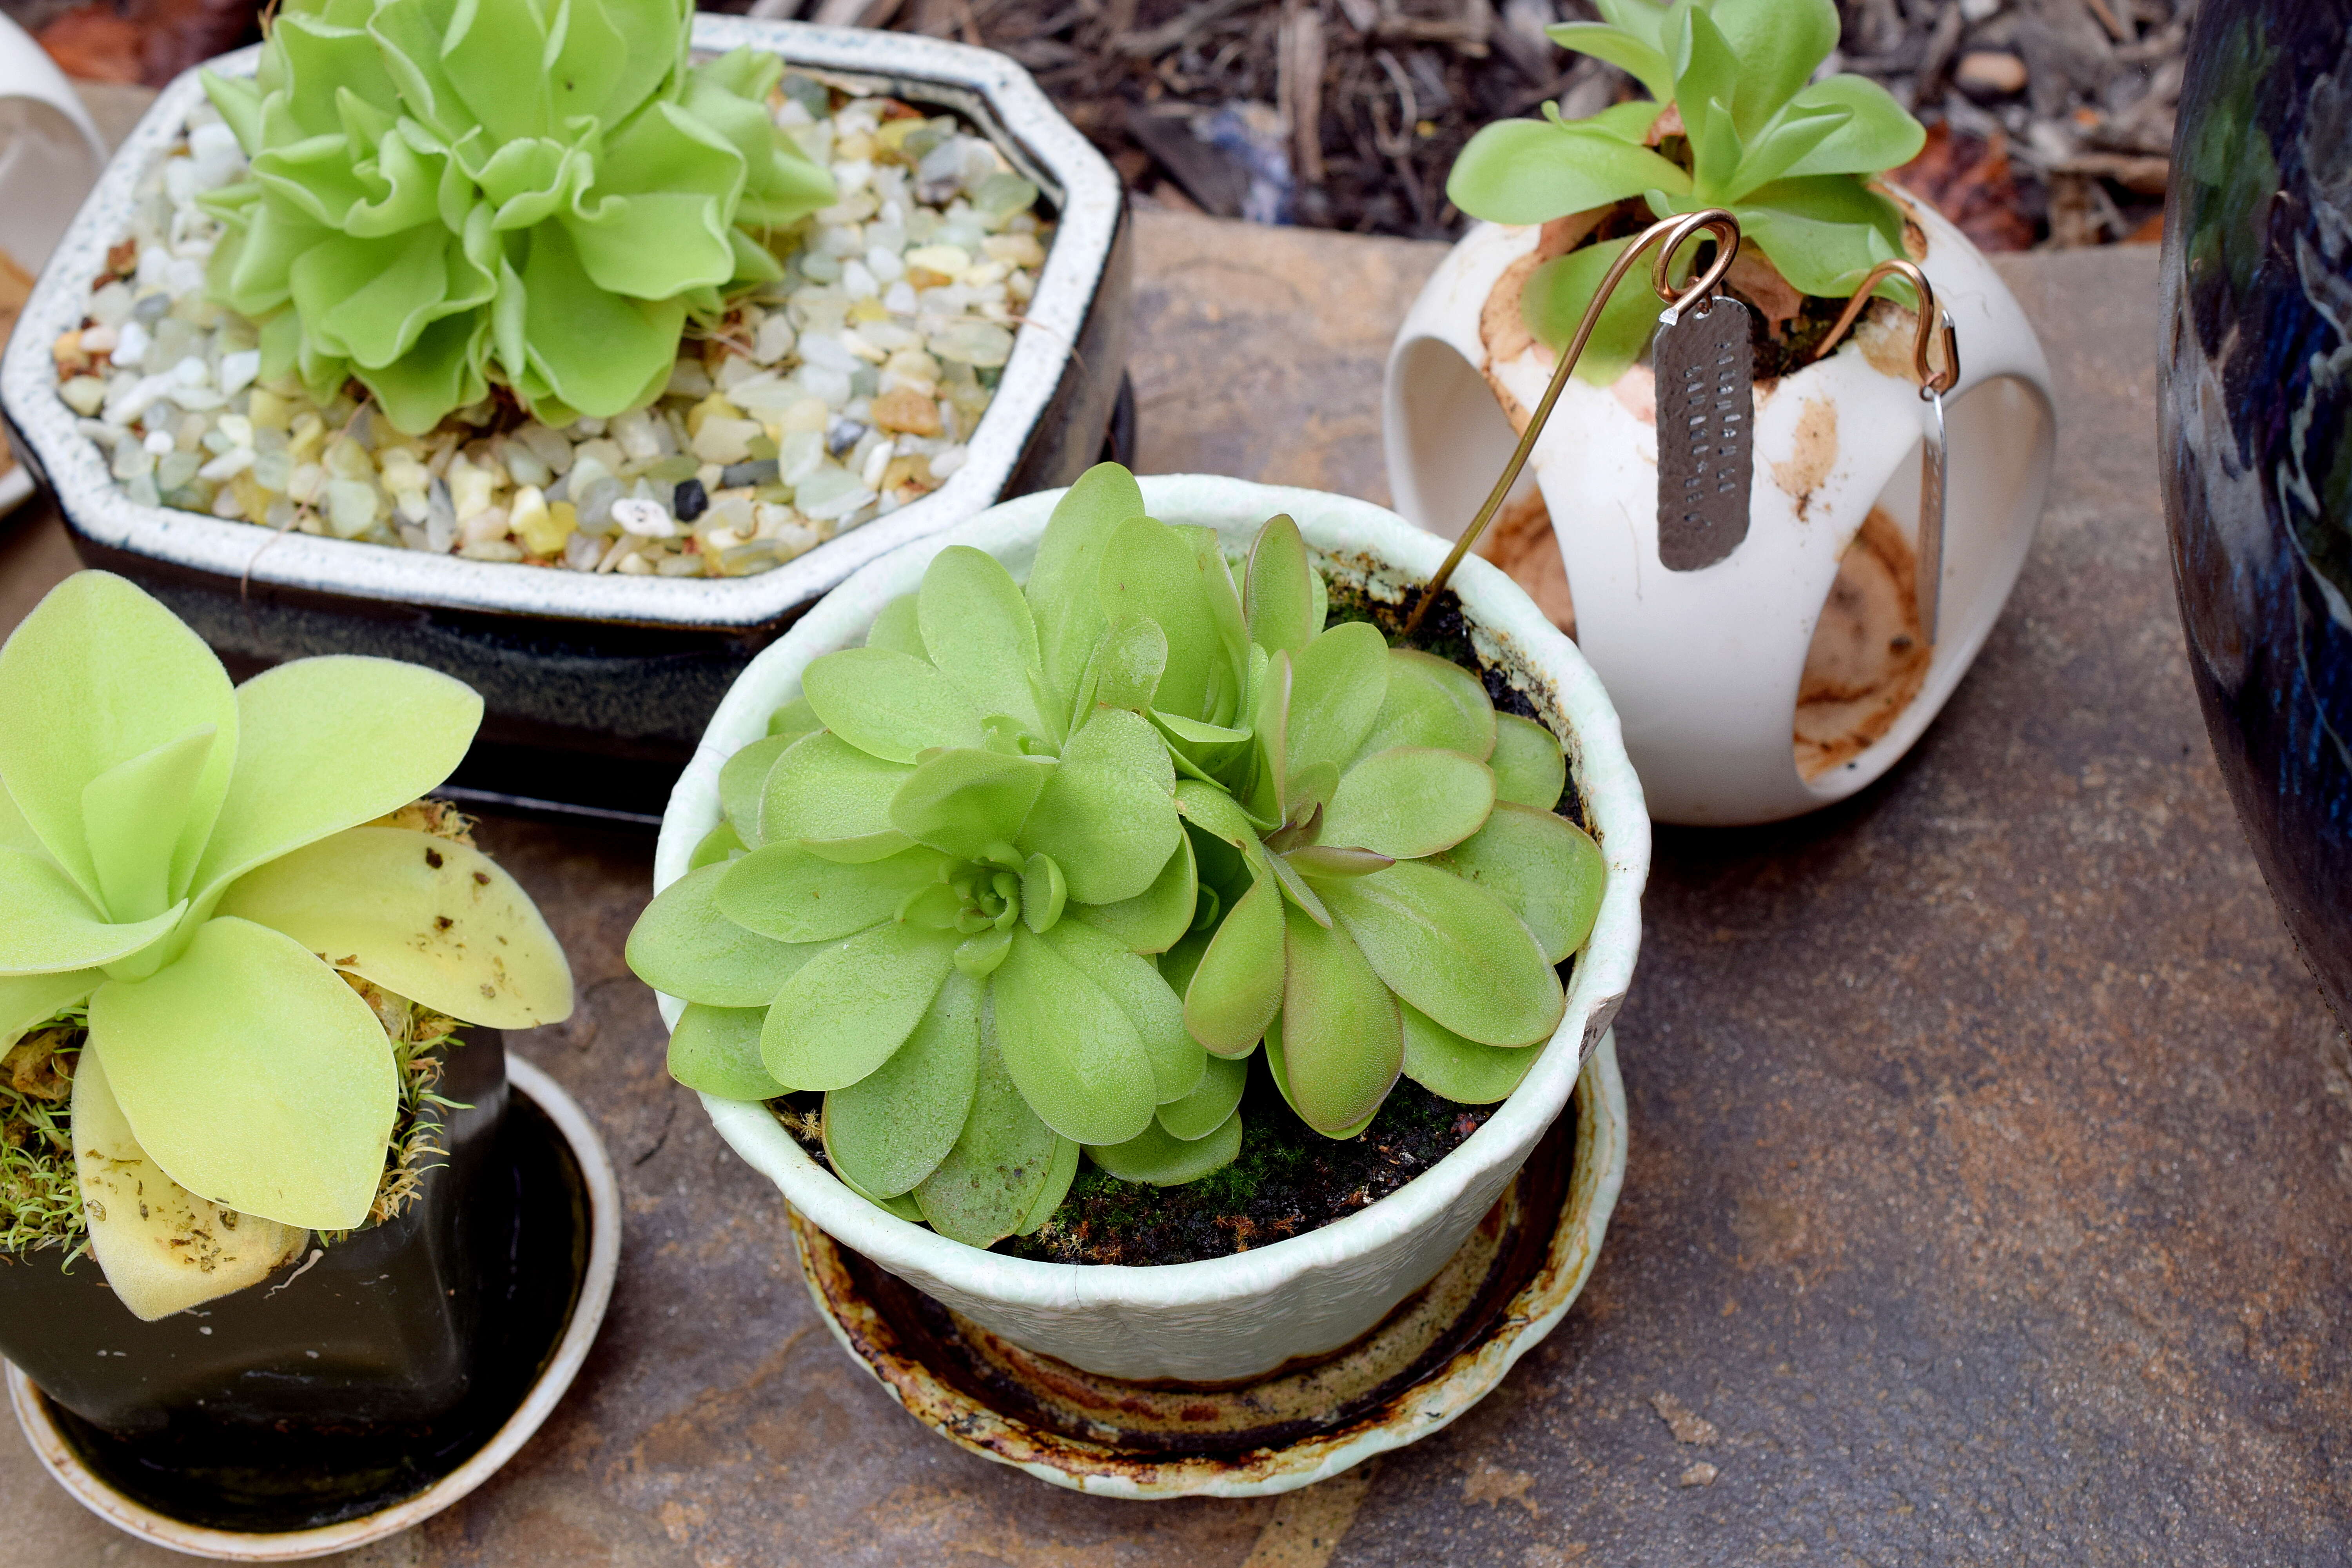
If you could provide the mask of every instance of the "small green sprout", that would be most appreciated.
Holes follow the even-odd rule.
[[[503,383],[544,424],[614,415],[652,401],[667,383],[686,320],[718,318],[728,292],[782,276],[768,237],[835,199],[834,181],[773,126],[765,102],[783,69],[778,58],[744,48],[701,65],[688,63],[691,8],[665,0],[290,0],[271,21],[257,75],[249,80],[205,73],[205,89],[252,161],[251,177],[205,199],[229,231],[214,253],[209,281],[214,298],[261,323],[265,377],[298,374],[321,403],[356,375],[399,429],[415,435]]]
[[[125,1305],[148,1318],[223,1293],[220,1280],[173,1255],[163,1211],[207,1226],[220,1210],[299,1231],[344,1231],[364,1222],[377,1194],[401,1090],[384,1026],[339,970],[457,1019],[499,1027],[526,1027],[568,1016],[573,991],[562,953],[526,893],[477,849],[424,833],[370,825],[438,784],[463,755],[481,714],[478,697],[449,677],[387,660],[337,657],[286,663],[236,688],[211,652],[163,606],[119,576],[83,571],[53,590],[0,647],[0,1050],[61,1011],[86,1004],[89,1036],[74,1076],[71,1125],[87,1201],[94,1170],[154,1166],[153,1203],[87,1203],[93,1250]]]
[[[1744,237],[1801,294],[1844,298],[1877,261],[1904,256],[1902,215],[1867,179],[1911,161],[1924,145],[1925,129],[1879,86],[1852,73],[1810,80],[1839,41],[1840,21],[1832,0],[1595,0],[1604,21],[1550,26],[1553,41],[1622,68],[1652,95],[1570,123],[1549,103],[1546,120],[1507,120],[1483,128],[1462,151],[1448,180],[1448,195],[1465,214],[1504,224],[1534,225],[1641,197],[1656,218],[1724,206],[1738,218]],[[1631,239],[1608,237],[1543,263],[1528,277],[1520,303],[1530,331],[1557,350],[1571,338],[1604,274]],[[1648,289],[1626,285],[1605,308],[1575,374],[1600,385],[1616,380],[1642,353],[1659,310]]]

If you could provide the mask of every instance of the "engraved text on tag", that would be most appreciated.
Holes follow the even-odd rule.
[[[1753,390],[1749,315],[1744,305],[1724,295],[1708,300],[1704,313],[1664,314],[1654,347],[1658,448],[1658,540],[1661,563],[1671,571],[1692,571],[1714,564],[1736,549],[1748,534],[1752,458]]]

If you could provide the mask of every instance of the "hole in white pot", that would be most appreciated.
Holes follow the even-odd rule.
[[[1402,479],[1410,490],[1396,497],[1398,510],[1428,532],[1458,539],[1509,459],[1519,435],[1486,378],[1448,342],[1423,337],[1404,344],[1399,367],[1400,422],[1392,426],[1390,439],[1409,441],[1413,460]],[[1576,625],[1569,583],[1532,465],[1521,476],[1475,549],[1477,553],[1495,563],[1523,587],[1553,622],[1572,637]]]
[[[1846,549],[1810,642],[1793,721],[1793,755],[1800,776],[1811,783],[1886,737],[1924,687],[1934,653],[1922,637],[1915,585],[1922,446],[1916,442],[1880,492],[1862,529]],[[2052,435],[2048,408],[2037,393],[2015,377],[1998,377],[1981,384],[1948,405],[1946,544],[1940,641],[1956,646],[1981,635],[1984,621],[1999,608],[1999,595],[1983,592],[2000,567],[1993,538],[2013,512],[2037,497]]]

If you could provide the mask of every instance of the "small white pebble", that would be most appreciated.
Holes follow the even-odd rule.
[[[257,456],[250,448],[234,448],[202,466],[197,472],[199,478],[217,482],[226,481],[252,468]]]
[[[656,502],[649,500],[624,499],[614,502],[611,510],[612,519],[628,534],[642,538],[666,539],[677,536],[677,529],[669,513]]]
[[[105,383],[93,376],[83,375],[71,378],[60,387],[60,396],[77,413],[86,417],[95,416],[103,405],[106,394]]]
[[[247,350],[222,354],[219,366],[219,389],[232,397],[251,384],[257,375],[261,357],[258,350]]]
[[[128,366],[134,366],[143,360],[152,340],[146,327],[136,319],[125,321],[118,330],[112,353],[115,363]]]
[[[158,430],[150,432],[144,438],[142,445],[148,453],[160,458],[172,452],[175,447],[174,437],[168,432]]]
[[[761,365],[773,365],[792,353],[795,345],[795,334],[792,322],[785,313],[780,311],[762,321],[755,340],[752,358]]]

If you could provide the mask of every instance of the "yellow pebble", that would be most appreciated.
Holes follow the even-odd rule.
[[[721,394],[714,392],[688,411],[686,421],[689,441],[698,434],[705,420],[714,416],[737,420],[743,418],[742,412]]]
[[[254,428],[287,429],[291,416],[291,406],[288,400],[257,387],[251,391],[248,417]]]
[[[327,433],[323,421],[315,412],[305,412],[295,418],[291,426],[289,451],[291,460],[299,465],[315,459],[325,443]]]
[[[518,492],[509,515],[509,527],[530,556],[551,557],[560,552],[577,526],[576,509],[569,502],[546,503],[537,487],[522,487]]]
[[[848,320],[857,322],[867,322],[885,319],[890,314],[878,300],[869,296],[859,300],[853,304],[847,312]]]

